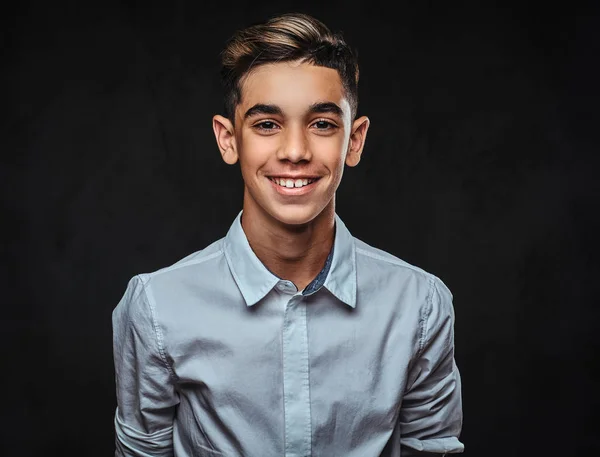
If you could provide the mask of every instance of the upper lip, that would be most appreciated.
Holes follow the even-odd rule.
[[[300,175],[281,174],[279,175],[269,175],[266,177],[273,178],[279,178],[296,180],[297,179],[316,179],[320,178],[320,176]]]

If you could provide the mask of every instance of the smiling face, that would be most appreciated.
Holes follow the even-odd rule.
[[[229,120],[221,116],[213,117],[213,128],[224,160],[231,165],[239,161],[245,185],[244,196],[244,213],[263,218],[272,218],[286,225],[306,224],[314,219],[326,209],[335,207],[335,193],[341,181],[345,164],[355,166],[359,162],[369,122],[365,116],[352,122],[350,108],[337,70],[298,62],[280,62],[258,66],[242,80],[240,103],[236,107],[234,127]]]

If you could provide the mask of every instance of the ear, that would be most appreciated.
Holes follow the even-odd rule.
[[[352,126],[351,133],[349,140],[348,149],[346,157],[346,165],[353,167],[359,163],[364,146],[368,129],[370,124],[369,117],[363,116],[354,121]]]
[[[223,159],[227,164],[232,165],[236,163],[238,159],[238,155],[235,137],[234,127],[229,119],[220,115],[214,115],[212,124],[217,144]]]

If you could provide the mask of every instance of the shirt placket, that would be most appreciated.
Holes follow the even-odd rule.
[[[283,371],[284,393],[285,449],[285,457],[311,457],[311,421],[308,346],[308,337],[306,307],[300,295],[294,295],[287,303],[284,316],[283,335]]]

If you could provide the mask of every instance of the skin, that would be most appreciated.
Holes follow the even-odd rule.
[[[258,66],[241,80],[241,99],[235,111],[235,127],[229,119],[219,115],[213,116],[213,128],[218,146],[224,161],[231,166],[239,161],[244,183],[242,227],[254,252],[267,268],[280,277],[291,281],[302,291],[322,269],[334,241],[335,193],[341,181],[345,165],[353,167],[359,163],[370,121],[365,115],[352,121],[350,106],[337,70],[300,62],[280,62]],[[268,176],[279,176],[286,173],[321,176],[313,191],[307,195],[290,197],[278,194]],[[310,107],[321,103],[336,104],[342,111],[313,112]],[[279,113],[256,109],[257,105],[277,106]]]

